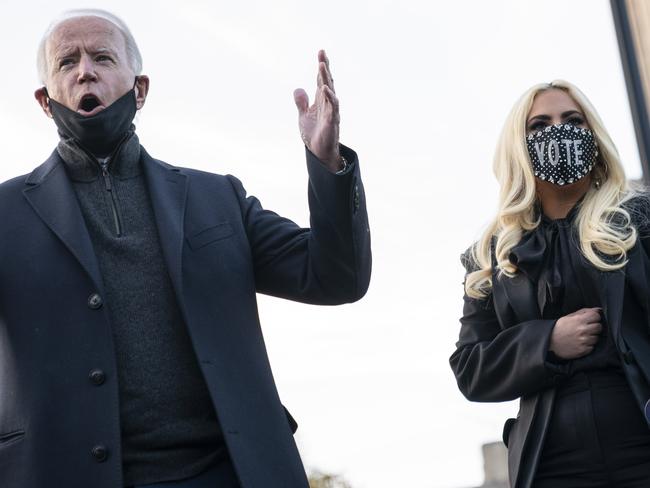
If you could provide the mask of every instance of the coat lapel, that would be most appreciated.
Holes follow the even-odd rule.
[[[497,291],[493,289],[493,293],[495,310],[501,324],[506,327],[520,322],[542,318],[533,284],[525,274],[520,272],[516,274],[512,279],[505,276],[499,276],[498,272],[494,271],[492,276],[493,288],[501,290]],[[496,253],[496,241],[494,237],[491,242],[491,246],[492,266],[493,270],[497,270]]]
[[[648,276],[650,276],[650,262],[645,254],[641,250],[641,246],[637,243],[628,254],[629,261],[626,267],[626,273],[628,281],[636,299],[642,308],[646,319],[645,323],[650,325],[650,307],[648,301],[650,294],[648,287]]]
[[[626,267],[626,273],[628,288],[641,310],[642,317],[636,318],[627,317],[620,323],[620,337],[624,340],[623,351],[630,349],[636,362],[645,378],[650,378],[650,339],[648,335],[648,324],[650,324],[650,313],[648,301],[649,292],[647,278],[650,274],[648,258],[642,250],[641,246],[637,244],[628,254],[628,263]],[[646,389],[641,396],[641,400],[645,403],[648,397],[648,393]],[[637,391],[641,391],[640,387]]]
[[[23,190],[23,194],[36,213],[76,258],[90,277],[99,292],[103,292],[103,285],[101,275],[90,237],[73,188],[68,178],[62,160],[55,150],[48,160],[32,172],[26,181],[27,188]]]
[[[607,324],[619,349],[621,348],[621,324],[622,310],[625,287],[625,269],[629,268],[629,264],[620,270],[608,272],[599,272],[601,284],[598,288],[600,295],[600,301]]]
[[[524,273],[518,273],[512,278],[503,277],[502,279],[496,278],[496,282],[498,286],[502,287],[508,303],[512,309],[518,322],[522,322],[530,320],[540,319],[541,316],[534,287],[529,278]]]
[[[182,303],[182,255],[184,236],[184,220],[187,190],[187,176],[183,175],[177,169],[153,159],[146,151],[142,148],[142,162],[160,239],[160,242],[170,275],[180,303]]]

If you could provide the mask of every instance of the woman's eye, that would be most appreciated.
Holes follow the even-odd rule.
[[[112,61],[112,60],[109,56],[105,55],[100,55],[96,57],[96,61],[101,62],[108,61]]]
[[[74,63],[74,60],[71,58],[65,58],[60,61],[59,67],[62,68],[66,66],[68,66]]]
[[[584,124],[585,122],[583,118],[578,116],[574,116],[566,120],[566,124],[567,123],[577,126]]]
[[[531,131],[536,131],[544,129],[546,127],[546,123],[542,121],[537,121],[530,124],[529,123],[528,130]]]

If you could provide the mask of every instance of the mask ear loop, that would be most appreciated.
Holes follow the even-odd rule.
[[[135,90],[137,86],[138,81],[139,81],[140,76],[135,76],[134,84],[133,85],[132,90]],[[136,94],[136,99],[137,97],[137,92]]]
[[[599,149],[599,145],[597,140],[596,139],[595,134],[591,131],[593,135],[595,147],[595,151],[596,151],[595,155],[597,159],[595,164],[602,166],[603,170],[603,176],[606,181],[608,174],[608,166],[603,158],[603,157],[600,150]]]
[[[46,86],[43,86],[43,91],[47,98],[47,105],[50,109],[51,111],[51,98],[48,91]]]
[[[136,100],[136,104],[137,102],[138,93],[136,90],[138,81],[139,81],[140,76],[138,76],[136,75],[132,89],[134,92],[134,96]]]
[[[46,86],[42,86],[44,87],[42,88],[47,98],[48,103],[48,107],[51,98],[47,89]]]

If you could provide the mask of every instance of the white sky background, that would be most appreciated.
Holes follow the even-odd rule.
[[[141,142],[153,156],[181,166],[237,175],[266,207],[307,226],[306,171],[291,91],[301,86],[314,96],[317,49],[328,50],[342,113],[341,140],[359,152],[366,189],[373,242],[374,268],[370,291],[360,303],[336,308],[316,307],[260,297],[260,313],[280,395],[300,424],[297,438],[306,466],[343,474],[355,488],[462,487],[482,484],[481,443],[500,439],[502,422],[517,411],[516,404],[471,404],[458,392],[448,361],[458,334],[463,272],[457,257],[479,234],[495,210],[497,187],[491,171],[492,155],[501,126],[515,99],[532,84],[563,77],[577,84],[595,104],[619,148],[630,178],[641,173],[608,0],[549,0],[435,1],[427,0],[305,1],[87,1],[83,3],[62,0],[0,1],[0,180],[27,173],[47,157],[57,143],[54,124],[44,116],[31,95],[38,86],[34,61],[38,42],[49,21],[63,10],[80,6],[106,8],[125,18],[140,45],[151,84],[149,99],[137,122]]]

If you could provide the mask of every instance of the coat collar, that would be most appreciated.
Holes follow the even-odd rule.
[[[103,284],[94,250],[73,188],[65,171],[64,165],[56,149],[48,159],[28,176],[23,194],[36,213],[77,259],[89,276],[99,292],[103,292]]]
[[[25,181],[26,187],[23,191],[25,197],[36,213],[80,263],[89,276],[99,292],[103,293],[103,284],[100,271],[91,240],[73,188],[65,169],[64,164],[56,149],[46,161],[32,172]],[[141,147],[141,160],[163,252],[174,287],[180,298],[182,288],[182,251],[184,236],[184,220],[187,191],[187,177],[179,169],[151,157],[145,150]]]

